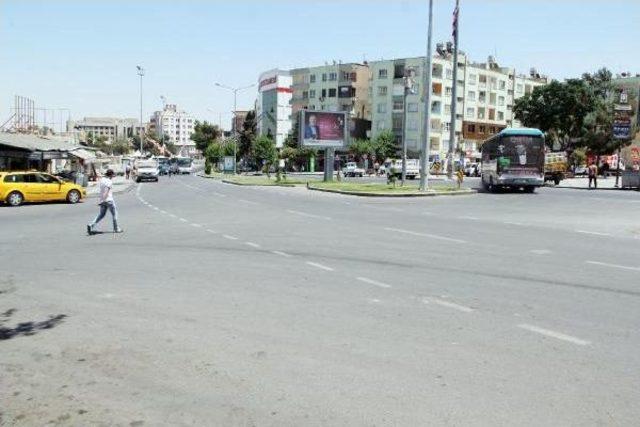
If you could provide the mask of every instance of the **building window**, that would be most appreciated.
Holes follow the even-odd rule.
[[[450,97],[452,93],[452,88],[450,87],[445,87],[445,97]]]
[[[341,80],[344,81],[348,81],[350,79],[350,75],[349,72],[342,72],[341,75]]]
[[[442,125],[442,131],[445,132],[449,132],[451,128],[450,123],[451,122],[444,122]]]
[[[378,72],[378,79],[387,79],[388,75],[388,70],[386,69],[379,69]]]
[[[337,73],[333,72],[332,72],[330,73],[329,74],[329,81],[336,81],[337,79]]]
[[[526,85],[525,88],[525,94],[527,94],[531,93],[532,89],[532,86],[530,85]]]
[[[469,91],[468,94],[468,101],[475,101],[476,99],[476,92],[474,91]]]
[[[466,117],[469,118],[474,118],[475,114],[475,108],[467,108],[466,113]]]
[[[322,82],[327,81],[327,75],[328,74],[324,73],[322,75],[322,81],[324,81]]]
[[[310,90],[309,93],[309,98],[314,99],[316,96],[316,91],[314,90]]]
[[[418,112],[418,103],[414,102],[411,102],[407,104],[407,108],[408,112]]]
[[[404,77],[405,67],[403,64],[399,64],[394,66],[394,78],[400,78]]]
[[[474,85],[476,84],[476,80],[477,76],[476,74],[469,74],[468,80],[467,80],[469,85]]]
[[[449,115],[451,112],[451,105],[449,104],[445,104],[444,113],[445,115]]]
[[[496,104],[496,95],[495,93],[491,93],[490,95],[489,104],[495,106]]]
[[[394,96],[393,99],[393,109],[394,111],[403,110],[404,106],[403,97],[401,96]]]
[[[408,130],[417,131],[418,129],[418,121],[414,119],[410,119],[412,120],[408,120],[407,127],[408,125]]]
[[[381,103],[377,105],[377,112],[381,114],[383,114],[387,112],[386,106],[388,106],[384,103]]]
[[[309,77],[309,82],[311,83],[315,83],[316,81],[316,76],[315,74],[311,74]]]
[[[338,90],[334,88],[330,88],[328,92],[328,97],[336,97],[337,91]]]
[[[385,129],[385,122],[381,120],[377,122],[377,128],[378,130],[382,130]]]
[[[506,88],[506,81],[502,80],[500,80],[499,83],[499,89],[501,90],[505,90]]]
[[[321,96],[322,98],[326,98],[326,89],[321,89]]]
[[[441,130],[441,126],[439,120],[431,120],[430,125],[431,130],[434,131],[438,132]]]
[[[480,125],[479,128],[479,133],[481,134],[485,134],[486,132],[486,126],[482,125]]]
[[[452,79],[453,77],[452,69],[448,68],[446,68],[446,78],[448,79]]]
[[[495,77],[491,77],[490,80],[490,87],[492,90],[496,90],[497,88],[497,79]]]
[[[308,99],[309,95],[309,92],[307,91],[303,91],[302,94],[302,99]]]
[[[436,64],[434,64],[432,70],[432,77],[435,78],[442,78],[443,69],[442,65]]]
[[[498,105],[500,106],[504,106],[505,102],[505,97],[503,96],[499,96],[498,99]]]
[[[432,101],[431,112],[435,114],[440,114],[441,112],[441,102],[437,101],[433,102]]]
[[[484,91],[480,91],[479,93],[479,97],[478,99],[480,103],[485,103],[486,101],[486,92]]]
[[[467,131],[471,133],[475,133],[475,126],[474,124],[470,124],[468,125],[467,126]]]
[[[392,124],[393,130],[402,130],[402,122],[403,120],[401,116],[394,116],[392,119]]]
[[[480,119],[485,119],[485,108],[478,108],[478,114],[477,118]]]
[[[503,121],[504,119],[504,112],[500,111],[498,111],[497,116],[499,121]]]
[[[488,116],[489,120],[495,120],[495,109],[489,109],[488,112]]]
[[[378,89],[378,95],[381,96],[386,96],[388,88],[385,86],[379,86]]]
[[[523,85],[521,84],[517,84],[516,87],[516,92],[521,93],[523,92]]]

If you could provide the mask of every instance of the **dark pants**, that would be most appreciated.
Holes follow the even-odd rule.
[[[593,181],[594,187],[595,188],[597,188],[597,177],[595,176],[589,176],[589,187],[590,189]]]

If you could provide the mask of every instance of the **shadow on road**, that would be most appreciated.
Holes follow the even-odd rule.
[[[33,321],[20,323],[14,327],[5,327],[3,326],[16,311],[16,309],[10,309],[3,313],[0,313],[0,340],[6,340],[20,336],[29,336],[37,334],[40,331],[46,329],[50,329],[61,323],[67,316],[63,314],[61,314],[54,316],[50,316],[47,320],[35,322]]]

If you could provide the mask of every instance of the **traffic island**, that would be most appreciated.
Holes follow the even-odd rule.
[[[319,182],[315,183],[307,183],[307,189],[311,190],[349,195],[368,197],[425,197],[444,196],[465,195],[474,194],[478,191],[468,188],[458,188],[454,185],[440,185],[432,186],[425,192],[420,191],[418,187],[414,185],[408,185],[404,186],[378,183],[327,182]]]
[[[292,187],[305,185],[308,182],[299,180],[282,178],[279,182],[275,176],[257,175],[259,176],[228,176],[222,179],[222,183],[245,186],[269,186]]]

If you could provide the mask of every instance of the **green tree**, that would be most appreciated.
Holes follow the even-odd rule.
[[[126,139],[122,138],[117,140],[113,143],[111,145],[110,150],[110,154],[115,155],[123,155],[128,154],[131,150],[131,146],[130,142]]]
[[[364,155],[370,155],[375,153],[374,146],[371,140],[365,139],[357,139],[352,141],[348,148],[349,153],[353,155],[356,159],[358,161],[362,160]]]
[[[242,128],[239,133],[238,149],[237,152],[238,156],[245,159],[252,155],[254,140],[255,142],[257,128],[256,119],[256,114],[254,110],[248,112],[243,124]]]
[[[195,142],[196,148],[202,152],[204,152],[209,145],[213,142],[219,139],[222,135],[222,133],[218,126],[211,124],[206,121],[202,122],[196,120],[194,127],[194,133],[190,136],[191,140]]]
[[[383,162],[386,158],[395,156],[397,151],[397,145],[395,136],[391,130],[385,130],[379,134],[371,141],[373,152],[376,156],[379,161]]]
[[[272,165],[276,162],[277,158],[277,150],[274,141],[270,138],[266,136],[261,136],[255,139],[254,153],[256,163],[259,167],[264,166],[268,175],[269,174],[269,170]]]

